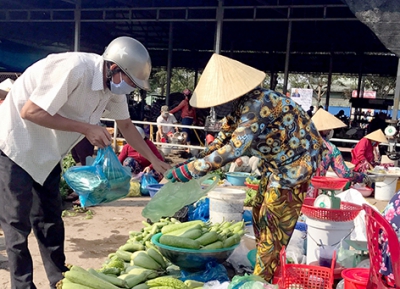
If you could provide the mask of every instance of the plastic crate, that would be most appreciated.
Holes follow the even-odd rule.
[[[334,268],[336,261],[336,253],[334,254],[331,268],[324,267],[320,266],[314,266],[299,264],[286,264],[286,256],[285,247],[283,247],[280,253],[281,265],[281,274],[278,285],[280,289],[332,289],[333,284],[334,280]]]

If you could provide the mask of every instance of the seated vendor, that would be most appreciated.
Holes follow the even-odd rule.
[[[369,170],[373,170],[374,167],[379,164],[380,156],[376,155],[380,153],[377,149],[380,143],[387,143],[388,141],[381,129],[379,129],[362,138],[352,150],[351,153],[352,158],[351,163],[355,165],[354,172],[366,172]]]
[[[371,184],[371,180],[366,174],[354,172],[347,166],[339,149],[331,142],[329,140],[333,134],[333,129],[344,127],[346,127],[346,124],[328,112],[323,109],[319,109],[312,118],[312,121],[322,137],[325,144],[329,151],[322,159],[315,175],[318,176],[326,176],[328,169],[331,167],[338,177],[348,179],[353,182]],[[315,189],[310,183],[307,193],[307,197],[315,197]]]
[[[146,172],[144,173],[152,172],[155,178],[159,183],[163,179],[163,175],[153,170],[151,163],[138,152],[128,144],[125,144],[122,149],[118,157],[119,161],[125,166],[130,167],[133,175],[137,175],[141,172]],[[135,126],[149,147],[152,151],[160,160],[164,161],[164,159],[154,144],[146,137],[144,132],[141,127]]]

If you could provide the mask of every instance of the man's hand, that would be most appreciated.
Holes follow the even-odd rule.
[[[152,163],[153,169],[160,173],[164,174],[167,170],[171,169],[171,166],[168,164],[162,161],[157,158],[156,158],[150,163]]]
[[[103,148],[111,144],[111,140],[112,138],[110,134],[105,127],[104,127],[97,125],[91,125],[87,130],[86,128],[85,135],[88,140],[89,140],[92,145],[97,146],[100,148]]]

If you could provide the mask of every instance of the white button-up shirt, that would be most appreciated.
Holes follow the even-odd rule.
[[[69,53],[52,54],[29,67],[15,82],[6,99],[0,107],[0,149],[12,160],[30,174],[36,182],[42,185],[52,170],[69,151],[83,136],[76,132],[59,131],[41,126],[21,118],[20,111],[28,99],[52,115],[58,114],[66,118],[86,123],[95,124],[99,122],[104,111],[108,112],[108,117],[120,120],[129,118],[128,106],[125,95],[115,95],[108,89],[104,89],[103,82],[103,72],[104,62],[102,57],[96,54],[73,52]]]

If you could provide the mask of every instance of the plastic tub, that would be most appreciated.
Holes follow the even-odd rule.
[[[151,184],[147,186],[148,192],[149,190],[150,197],[154,197],[154,196],[161,188],[165,184]]]
[[[368,197],[372,194],[373,190],[372,188],[366,187],[357,187],[351,186],[350,188],[354,189],[360,192],[363,196],[364,197]]]
[[[250,177],[251,175],[250,173],[238,172],[227,172],[229,173],[225,173],[226,178],[228,182],[234,186],[245,186],[245,182],[246,178]]]
[[[201,271],[205,269],[208,263],[212,262],[216,262],[221,264],[225,262],[239,244],[233,246],[228,248],[217,249],[213,250],[199,250],[180,248],[173,247],[169,246],[159,243],[159,240],[163,233],[157,233],[151,238],[151,242],[158,248],[161,254],[175,265],[186,271],[193,272]]]
[[[370,269],[364,268],[350,268],[342,271],[341,275],[344,280],[344,288],[347,289],[366,289],[370,274]]]

